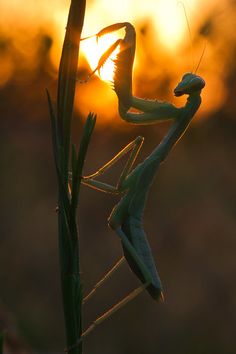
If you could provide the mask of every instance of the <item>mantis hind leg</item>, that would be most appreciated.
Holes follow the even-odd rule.
[[[96,292],[106,281],[107,280],[113,275],[115,271],[119,269],[122,264],[124,263],[125,259],[124,257],[121,257],[111,269],[105,274],[103,278],[98,281],[94,287],[83,299],[83,304],[85,304],[88,300],[94,296]]]

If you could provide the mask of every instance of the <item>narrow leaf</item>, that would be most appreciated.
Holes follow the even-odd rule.
[[[49,111],[51,124],[52,137],[53,153],[54,157],[55,165],[58,166],[58,153],[59,139],[58,134],[57,123],[55,114],[51,98],[49,91],[46,88],[46,93],[49,107]]]
[[[96,115],[90,112],[85,123],[81,140],[76,166],[72,174],[72,200],[71,205],[72,209],[72,213],[75,213],[77,208],[79,191],[80,189],[80,182],[81,180],[83,167],[88,147],[91,137],[94,128],[96,123]]]

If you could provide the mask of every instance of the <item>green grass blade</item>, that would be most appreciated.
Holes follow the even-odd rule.
[[[75,165],[75,160],[72,166],[72,199],[71,203],[72,213],[76,213],[76,209],[78,204],[78,199],[80,187],[82,172],[86,155],[88,147],[91,137],[93,131],[96,123],[96,115],[92,113],[89,113],[89,114],[86,121],[84,126],[82,138],[81,139],[79,151],[76,163]]]
[[[50,94],[48,90],[46,88],[46,93],[49,107],[49,111],[51,124],[52,140],[53,150],[53,152],[55,164],[59,169],[58,153],[59,147],[59,143],[58,130],[56,117],[53,106]]]
[[[78,299],[82,298],[80,275],[78,234],[76,213],[73,213],[71,207],[72,199],[68,184],[69,174],[69,166],[71,131],[71,124],[73,111],[77,72],[80,39],[83,25],[86,2],[85,0],[71,0],[65,36],[60,63],[59,70],[57,101],[57,121],[51,117],[54,134],[54,146],[57,153],[57,171],[59,191],[59,212],[58,216],[59,222],[59,243],[62,293],[67,342],[68,349],[79,340],[82,332],[81,319],[81,303]],[[76,171],[76,165],[77,161],[75,148],[72,147],[71,157],[72,161],[72,169]],[[69,350],[69,354],[82,354],[82,345],[77,348]]]

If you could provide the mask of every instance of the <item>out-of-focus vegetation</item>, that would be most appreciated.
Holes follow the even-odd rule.
[[[206,40],[207,48],[199,72],[207,81],[202,108],[185,136],[159,171],[148,201],[144,222],[164,285],[166,303],[155,305],[145,293],[100,327],[85,341],[85,352],[98,353],[101,342],[103,354],[150,353],[233,354],[236,350],[235,336],[236,290],[235,280],[236,270],[235,254],[236,244],[236,191],[235,187],[236,109],[235,103],[236,85],[236,43],[234,27],[236,12],[236,2],[226,1],[187,2],[196,63]],[[36,351],[61,351],[64,345],[57,251],[56,195],[55,174],[52,162],[49,119],[45,91],[45,87],[56,93],[56,47],[60,48],[60,34],[64,31],[67,3],[54,0],[50,5],[43,1],[38,9],[32,0],[23,16],[18,1],[1,3],[0,42],[0,101],[1,123],[0,135],[1,187],[1,226],[0,271],[2,309],[0,314],[1,327],[8,327],[9,336],[13,327],[18,330],[18,336]],[[112,15],[108,16],[111,5],[106,1],[88,1],[87,24],[91,24],[90,17],[98,3],[105,22],[85,26],[85,36],[112,22],[128,20],[135,24],[138,38],[134,80],[135,94],[141,97],[154,97],[173,100],[171,91],[184,72],[191,69],[191,53],[188,34],[183,35],[174,49],[164,46],[163,34],[142,10],[137,18],[133,14],[131,5],[127,8],[120,2],[113,5]],[[99,112],[97,126],[89,149],[85,173],[93,172],[108,160],[126,144],[138,135],[144,135],[146,140],[139,159],[143,159],[160,140],[167,128],[167,124],[158,124],[151,127],[135,127],[122,122],[118,115],[116,98],[108,84],[95,77],[91,82],[77,87],[77,112],[74,128],[75,137],[81,131],[83,115],[90,109]],[[120,256],[121,248],[118,240],[106,225],[106,220],[115,203],[114,198],[82,187],[79,213],[81,240],[82,271],[86,271],[85,294]],[[98,315],[138,284],[125,265],[122,270],[109,281],[85,307],[86,326]],[[108,177],[110,181],[116,181],[120,167],[116,165]],[[86,77],[89,68],[84,55],[81,59],[85,65],[79,77]],[[88,98],[87,92],[93,92],[95,96]],[[13,318],[14,326],[9,324],[9,318]],[[87,103],[87,111],[80,110]],[[152,1],[149,8],[154,12]]]

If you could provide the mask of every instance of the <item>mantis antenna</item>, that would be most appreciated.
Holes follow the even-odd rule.
[[[188,30],[190,42],[191,44],[191,51],[192,63],[193,69],[195,64],[194,55],[194,48],[193,43],[192,34],[188,18],[186,11],[186,9],[184,3],[181,1],[179,1],[178,4],[180,6],[182,6],[184,13],[185,18]],[[199,68],[206,50],[206,42],[205,42],[202,53],[201,54],[199,61],[194,72],[194,74],[196,74]]]
[[[205,41],[203,49],[198,63],[196,68],[194,72],[194,74],[196,74],[199,68],[201,63],[206,50],[206,41]]]
[[[195,61],[194,58],[194,48],[193,43],[192,34],[190,26],[188,19],[187,12],[186,14],[186,9],[184,3],[181,1],[179,1],[178,4],[178,6],[182,6],[183,9],[186,22],[189,36],[191,47],[191,54],[192,64],[192,68],[194,68]]]

